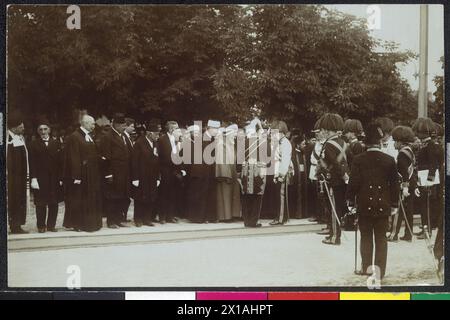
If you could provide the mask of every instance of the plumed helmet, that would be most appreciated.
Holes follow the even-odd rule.
[[[413,131],[410,127],[406,126],[396,126],[392,131],[392,138],[396,141],[404,143],[413,143],[415,140],[415,135]]]
[[[435,134],[436,130],[436,127],[434,122],[429,118],[418,118],[414,123],[412,127],[412,129],[415,133],[419,139],[424,139],[430,137]]]
[[[363,130],[362,122],[356,119],[347,119],[344,123],[344,127],[343,131],[344,133],[349,132],[356,133],[354,134],[358,135],[362,134]]]
[[[343,118],[339,115],[335,113],[326,113],[319,119],[320,125],[319,123],[320,129],[332,131],[342,131],[344,127],[344,123]]]
[[[386,117],[381,117],[376,120],[376,121],[381,127],[382,130],[385,135],[387,134],[391,134],[392,131],[394,127],[394,123],[393,122],[390,118]]]

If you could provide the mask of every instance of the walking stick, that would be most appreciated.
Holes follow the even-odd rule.
[[[355,227],[355,251],[354,266],[354,270],[355,274],[357,272],[358,264],[358,236],[357,238],[358,230],[358,219],[356,214],[356,210],[354,208],[355,219],[354,223]]]

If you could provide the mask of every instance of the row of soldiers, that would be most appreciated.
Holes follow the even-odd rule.
[[[357,273],[363,275],[375,272],[373,266],[377,266],[377,275],[381,278],[385,276],[388,241],[398,241],[401,225],[405,220],[405,230],[401,240],[411,241],[413,230],[413,213],[420,213],[422,230],[419,234],[419,238],[430,238],[432,229],[439,228],[434,251],[438,260],[442,260],[443,204],[443,147],[441,138],[443,134],[438,125],[428,118],[418,118],[412,127],[404,126],[395,126],[389,118],[381,118],[371,123],[363,130],[361,122],[355,119],[349,119],[345,121],[337,114],[326,114],[316,122],[317,140],[311,155],[309,177],[316,189],[317,199],[322,199],[322,206],[318,217],[329,224],[320,234],[328,235],[322,243],[333,245],[340,245],[341,231],[347,221],[343,219],[351,212],[356,212],[361,233],[361,245],[362,267]],[[374,251],[375,246],[374,264],[372,260]]]

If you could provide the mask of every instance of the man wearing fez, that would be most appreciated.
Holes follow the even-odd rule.
[[[122,224],[125,210],[127,209],[129,204],[131,187],[130,182],[130,172],[131,150],[127,144],[127,139],[124,133],[126,126],[125,116],[119,113],[114,116],[112,122],[111,130],[101,139],[99,148],[101,155],[104,160],[103,174],[104,182],[104,196],[105,200],[104,207],[106,210],[108,227],[113,229],[126,226]]]
[[[143,225],[150,226],[155,226],[152,222],[155,218],[158,189],[160,182],[160,173],[159,158],[157,144],[161,130],[161,126],[158,121],[153,120],[142,125],[146,132],[145,136],[140,136],[134,145],[132,155],[132,179],[134,203],[134,221],[137,228]]]
[[[387,251],[388,247],[386,234],[389,222],[389,216],[397,213],[400,187],[396,164],[394,158],[381,151],[380,145],[384,135],[380,124],[375,122],[368,125],[366,129],[366,141],[367,150],[354,158],[352,165],[346,196],[350,207],[356,206],[361,236],[360,246],[362,261],[362,270],[355,272],[360,275],[367,275],[374,274],[379,281],[384,277],[386,270]],[[372,261],[374,255],[374,264]]]
[[[184,170],[182,170],[180,165],[175,163],[172,158],[180,154],[180,145],[181,131],[176,121],[168,121],[166,124],[166,133],[161,136],[159,140],[159,156],[161,175],[160,202],[159,221],[163,224],[167,222],[170,223],[176,223],[177,221],[175,217],[177,214],[177,199],[182,177],[186,174]]]
[[[101,206],[102,198],[101,174],[100,169],[102,159],[100,155],[96,144],[91,134],[95,127],[95,122],[94,118],[88,115],[83,115],[80,122],[80,127],[72,133],[67,142],[64,170],[65,181],[67,181],[69,210],[66,209],[63,226],[67,228],[72,228],[76,231],[83,231],[92,232],[101,229],[102,225],[102,210]]]
[[[8,131],[7,146],[6,150],[7,154],[7,179],[8,183],[7,190],[8,220],[12,234],[24,234],[29,232],[23,230],[21,226],[25,224],[27,211],[27,189],[28,159],[28,152],[23,134],[25,130],[22,118],[19,114],[8,114]]]
[[[31,188],[34,194],[34,201],[36,208],[37,226],[39,234],[47,231],[56,232],[55,228],[58,211],[58,203],[61,199],[62,179],[62,148],[60,140],[50,138],[50,127],[48,123],[45,119],[41,119],[38,123],[37,129],[39,137],[30,143],[29,151],[30,159],[30,170]]]

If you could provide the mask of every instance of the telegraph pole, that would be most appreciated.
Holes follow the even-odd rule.
[[[418,102],[418,117],[427,117],[428,113],[428,91],[427,87],[428,69],[428,5],[424,4],[420,4],[420,36],[419,43],[420,47],[419,62],[419,79]]]

